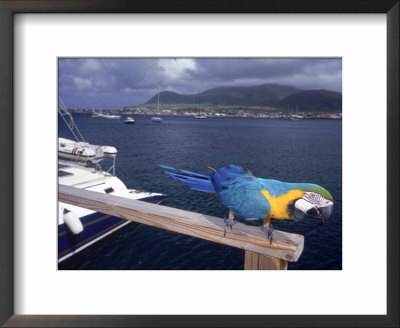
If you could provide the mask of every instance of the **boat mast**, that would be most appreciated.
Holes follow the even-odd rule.
[[[157,115],[159,115],[159,86],[157,90],[158,90],[158,98],[157,111]]]

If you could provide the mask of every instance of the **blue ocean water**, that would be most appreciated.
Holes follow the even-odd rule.
[[[289,121],[270,119],[212,118],[197,120],[187,117],[164,117],[161,124],[151,122],[150,117],[135,116],[135,125],[125,125],[120,121],[82,115],[74,115],[75,121],[87,141],[94,144],[112,145],[118,148],[116,175],[130,188],[165,193],[169,197],[163,201],[164,205],[226,218],[229,211],[211,195],[193,191],[183,184],[169,177],[158,167],[160,163],[201,173],[208,174],[207,164],[218,169],[232,163],[249,168],[256,176],[290,182],[308,182],[321,185],[330,191],[335,201],[333,218],[327,225],[317,226],[317,220],[309,218],[299,221],[272,221],[276,229],[305,235],[305,248],[298,262],[289,264],[289,270],[342,270],[342,122],[338,120],[311,120]],[[89,269],[150,270],[186,269],[195,270],[242,270],[244,257],[242,250],[135,223],[132,223],[60,264],[58,269],[73,270]],[[59,137],[72,138],[71,133],[59,117]]]

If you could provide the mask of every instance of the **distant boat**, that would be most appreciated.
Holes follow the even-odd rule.
[[[207,116],[203,114],[199,114],[201,115],[196,115],[192,118],[197,119],[207,119]]]
[[[124,120],[124,124],[134,124],[135,122],[135,121],[132,117],[128,117]]]
[[[162,122],[162,118],[158,116],[154,117],[152,117],[151,120],[152,122],[161,123]]]
[[[299,115],[291,114],[293,115],[289,116],[289,120],[292,121],[296,121],[300,120],[304,118],[303,116]]]
[[[199,106],[198,104],[199,110],[199,114],[193,116],[194,119],[207,119],[207,116],[203,113],[201,113],[200,106],[200,97],[199,100]]]
[[[157,116],[152,117],[151,120],[153,122],[158,123],[162,123],[162,119],[159,115],[159,89],[156,91],[158,91],[157,96],[158,94],[157,112]]]
[[[110,119],[120,119],[121,116],[119,115],[102,114],[101,114],[99,114],[98,117]]]
[[[298,114],[298,106],[296,103],[296,114],[290,114],[288,120],[291,121],[297,121],[305,118],[304,117],[304,116]]]

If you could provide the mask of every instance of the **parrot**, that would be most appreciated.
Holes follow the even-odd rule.
[[[167,165],[159,164],[169,176],[184,183],[194,190],[214,194],[218,200],[229,209],[229,217],[225,220],[224,237],[228,228],[232,230],[232,226],[240,219],[246,221],[250,220],[259,222],[271,245],[273,236],[273,231],[270,219],[279,220],[300,220],[307,216],[319,219],[318,226],[329,222],[333,214],[334,201],[332,195],[324,188],[318,185],[310,183],[291,183],[270,179],[259,178],[253,175],[251,171],[240,166],[232,164],[217,170],[209,166],[210,172],[206,175],[185,170],[181,170]]]

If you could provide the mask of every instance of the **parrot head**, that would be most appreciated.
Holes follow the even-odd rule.
[[[319,225],[325,224],[331,219],[333,212],[333,197],[329,194],[322,196],[321,194],[314,192],[306,191],[302,196],[293,202],[292,206],[292,210],[294,218],[298,219],[302,219],[306,215],[311,217],[320,219]]]

